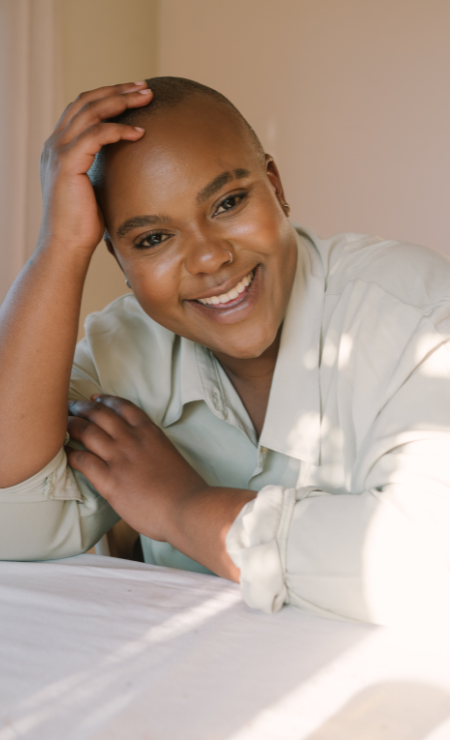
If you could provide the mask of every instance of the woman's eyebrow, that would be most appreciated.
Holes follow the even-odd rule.
[[[217,176],[198,193],[196,199],[197,203],[202,203],[221,189],[227,183],[235,179],[242,179],[247,177],[251,174],[248,170],[241,168],[237,168],[232,171],[226,171]],[[128,219],[119,226],[116,232],[117,237],[122,238],[132,230],[141,226],[165,224],[170,224],[171,220],[169,216],[159,215],[143,215],[133,217]]]
[[[223,172],[217,176],[209,183],[205,187],[201,189],[197,195],[196,200],[198,204],[202,203],[221,189],[227,183],[235,179],[241,179],[249,176],[250,172],[246,169],[238,168],[232,172],[228,171]]]
[[[135,228],[148,225],[152,225],[167,224],[171,222],[170,217],[162,215],[144,215],[142,216],[136,216],[128,219],[120,225],[116,232],[116,237],[124,237],[127,233]]]

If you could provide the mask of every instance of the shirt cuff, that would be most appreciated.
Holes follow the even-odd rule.
[[[228,553],[235,564],[240,570],[240,577],[242,596],[248,606],[259,609],[267,613],[272,613],[280,610],[284,603],[288,602],[288,591],[285,581],[286,559],[286,545],[292,516],[298,493],[296,489],[270,485],[262,489],[254,499],[244,506],[228,532],[226,546]]]
[[[6,488],[0,488],[0,503],[17,503],[56,500],[73,500],[84,501],[83,497],[75,479],[73,472],[67,464],[67,455],[62,447],[55,457],[50,461],[46,467],[30,478],[14,486]]]

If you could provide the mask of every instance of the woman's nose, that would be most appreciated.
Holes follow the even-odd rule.
[[[234,251],[232,246],[227,240],[207,237],[200,237],[196,235],[189,243],[186,250],[185,263],[186,268],[191,274],[208,273],[213,273],[219,270],[223,265],[232,263],[234,258]]]

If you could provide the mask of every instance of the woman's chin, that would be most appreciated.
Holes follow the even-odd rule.
[[[222,355],[242,360],[251,360],[259,358],[273,346],[278,340],[278,331],[274,330],[269,337],[266,333],[264,337],[259,338],[254,337],[250,340],[244,342],[240,341],[235,343],[228,343],[220,347],[211,348],[214,354],[218,356]]]

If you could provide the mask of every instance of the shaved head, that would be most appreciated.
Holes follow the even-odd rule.
[[[200,83],[185,78],[165,76],[146,79],[147,87],[153,91],[153,100],[144,108],[128,109],[110,121],[134,126],[144,124],[146,120],[155,117],[159,117],[179,106],[186,104],[194,106],[206,99],[215,105],[223,114],[223,118],[230,118],[230,123],[241,127],[244,135],[248,136],[248,141],[263,166],[265,161],[264,150],[256,134],[244,117],[232,103],[223,95],[217,91]],[[99,152],[88,174],[93,184],[97,188],[101,186],[105,172],[105,148]]]

